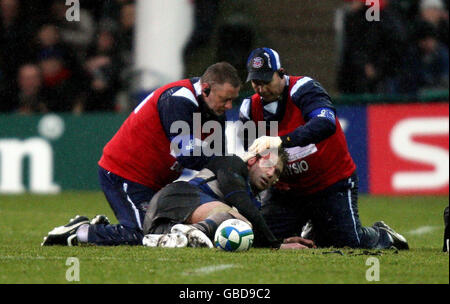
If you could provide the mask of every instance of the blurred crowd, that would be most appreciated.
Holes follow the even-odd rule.
[[[71,6],[66,6],[65,1],[59,0],[0,0],[0,112],[36,113],[53,112],[72,112],[76,113],[98,111],[126,111],[126,101],[121,100],[121,92],[126,92],[131,68],[133,33],[135,18],[135,2],[128,0],[80,1],[80,22],[67,22],[66,13]]]
[[[347,4],[337,15],[341,22],[337,27],[339,31],[339,66],[337,76],[338,90],[342,93],[366,93],[416,95],[427,90],[448,90],[449,84],[449,55],[448,42],[449,20],[449,0],[380,0],[380,16],[379,21],[368,22],[366,18],[368,13],[368,7],[365,0],[346,0]]]
[[[0,0],[0,112],[36,113],[55,112],[70,112],[77,113],[99,111],[125,112],[130,110],[129,88],[132,77],[132,54],[136,4],[134,0],[80,0],[80,22],[67,22],[66,15],[68,8],[63,0]],[[449,81],[448,28],[448,0],[379,0],[381,4],[380,22],[368,22],[366,16],[368,8],[363,0],[344,0],[348,3],[344,9],[340,9],[338,30],[339,66],[337,76],[337,90],[342,93],[414,94],[429,89],[448,89]],[[196,0],[196,20],[194,34],[186,47],[185,56],[210,40],[215,18],[219,8],[219,0]],[[229,52],[219,55],[221,61],[225,57],[234,64],[240,63],[247,54],[239,51],[251,35],[242,32],[242,28],[224,28],[218,34],[221,41],[227,41],[228,47],[218,48]]]

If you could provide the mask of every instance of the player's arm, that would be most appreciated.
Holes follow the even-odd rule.
[[[306,146],[313,143],[316,144],[326,139],[334,134],[336,130],[336,121],[335,114],[332,108],[326,107],[318,108],[308,114],[305,119],[308,122],[304,125],[299,127],[292,132],[280,137],[282,146],[286,148],[297,146]]]
[[[334,134],[336,130],[336,120],[335,109],[327,92],[322,88],[320,84],[311,79],[297,88],[294,86],[291,98],[296,105],[302,112],[306,124],[298,127],[293,131],[283,136],[263,136],[255,140],[255,141],[249,149],[251,151],[257,153],[269,148],[278,148],[280,145],[286,148],[298,146],[306,146],[313,143],[318,143],[326,139]]]
[[[238,157],[234,156],[230,157],[228,161],[224,161],[222,166],[214,168],[211,168],[213,172],[215,171],[221,192],[223,193],[225,202],[226,203],[236,208],[239,212],[241,214],[252,223],[255,236],[254,246],[259,247],[264,247],[279,248],[282,242],[275,237],[267,225],[264,219],[252,200],[247,190],[247,184],[248,170],[246,164]],[[214,160],[211,164],[214,165]]]
[[[180,164],[185,168],[196,170],[201,170],[211,158],[204,156],[201,152],[202,146],[202,142],[200,138],[196,138],[193,133],[193,114],[198,110],[198,106],[190,99],[182,96],[174,96],[173,91],[169,90],[162,95],[158,101],[158,110],[161,122],[166,135],[171,143],[171,152]],[[171,89],[176,91],[176,88]]]
[[[311,79],[301,86],[294,92],[292,92],[292,99],[296,106],[299,107],[303,114],[303,117],[306,123],[305,125],[297,127],[294,131],[281,137],[282,147],[306,146],[313,143],[318,143],[326,139],[334,134],[336,130],[336,116],[335,109],[328,94],[319,83]]]

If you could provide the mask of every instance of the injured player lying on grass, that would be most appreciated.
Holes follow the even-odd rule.
[[[296,236],[282,240],[277,239],[269,229],[259,209],[261,205],[257,198],[260,192],[269,188],[276,183],[286,165],[287,159],[286,152],[281,148],[277,150],[268,150],[256,155],[247,154],[243,159],[237,156],[227,156],[217,157],[212,160],[193,178],[189,181],[179,181],[168,185],[155,194],[151,200],[146,213],[143,225],[143,233],[139,235],[141,244],[152,247],[213,247],[212,242],[217,227],[226,220],[236,218],[251,224],[254,234],[254,247],[263,247],[289,249],[300,249],[316,247],[312,241]],[[112,227],[107,217],[103,215],[99,215],[90,221],[86,216],[77,216],[66,225],[54,228],[44,239],[42,246],[57,245],[100,244],[89,242],[89,234],[103,227]]]
[[[223,222],[229,219],[239,219],[251,224],[255,238],[253,247],[263,247],[287,249],[300,249],[316,247],[312,241],[298,237],[294,237],[283,240],[276,239],[268,227],[259,211],[260,203],[257,197],[260,192],[267,189],[276,183],[287,162],[287,157],[283,149],[269,150],[261,155],[243,157],[246,162],[236,156],[217,157],[210,162],[195,177],[188,181],[181,181],[170,184],[159,191],[151,201],[144,220],[144,234],[143,245],[151,247],[206,247],[213,248],[213,240],[217,227]]]

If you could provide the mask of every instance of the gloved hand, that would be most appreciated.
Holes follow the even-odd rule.
[[[256,153],[254,153],[249,151],[247,152],[243,152],[245,153],[241,156],[240,156],[243,161],[246,162],[250,159],[256,156]]]
[[[253,143],[248,150],[250,152],[255,154],[259,154],[264,151],[268,149],[274,149],[279,148],[282,142],[281,138],[277,136],[276,137],[270,136],[263,136],[258,138],[253,142]]]

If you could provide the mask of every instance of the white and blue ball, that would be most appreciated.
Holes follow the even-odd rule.
[[[243,251],[249,250],[252,246],[254,238],[253,231],[249,224],[241,220],[237,219],[230,219],[221,223],[217,229],[215,235],[214,241],[214,245],[219,249],[226,251],[234,252]]]

